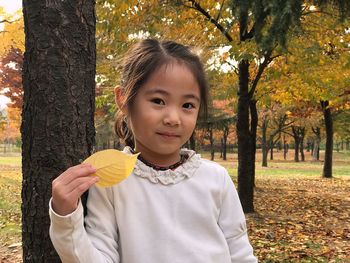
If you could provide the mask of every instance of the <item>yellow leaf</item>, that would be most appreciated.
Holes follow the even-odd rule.
[[[135,165],[138,154],[130,155],[117,150],[112,149],[108,149],[96,153],[87,158],[83,163],[87,163],[93,166],[97,171],[92,175],[98,176],[99,180],[96,184],[97,186],[104,187],[112,186],[122,181],[128,177],[131,173]]]

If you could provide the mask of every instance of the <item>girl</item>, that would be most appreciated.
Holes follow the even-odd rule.
[[[208,89],[203,68],[198,57],[191,52],[189,48],[171,41],[159,42],[153,39],[147,39],[138,43],[128,52],[124,62],[121,86],[115,89],[115,96],[119,109],[115,126],[117,134],[126,141],[124,152],[129,154],[137,152],[141,153],[132,174],[125,180],[113,187],[101,188],[94,186],[98,179],[91,175],[96,170],[85,163],[70,168],[55,179],[52,185],[52,198],[50,204],[50,214],[51,220],[50,235],[53,243],[63,262],[80,262],[89,263],[110,262],[133,263],[227,263],[231,262],[246,263],[257,262],[248,240],[245,219],[236,190],[226,170],[216,163],[203,159],[193,151],[181,148],[189,139],[194,130],[198,115],[206,113]],[[87,207],[87,215],[84,219],[80,196],[89,188]]]

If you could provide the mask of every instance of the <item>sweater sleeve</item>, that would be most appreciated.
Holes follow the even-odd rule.
[[[232,263],[256,263],[257,261],[253,253],[253,249],[248,239],[246,223],[245,218],[237,192],[235,187],[231,179],[226,170],[225,169],[224,183],[224,187],[220,212],[218,223],[223,232],[227,242],[229,249]]]
[[[49,212],[51,221],[50,230],[50,237],[55,248],[63,263],[119,263],[118,245],[117,226],[113,205],[110,200],[111,189],[92,187],[89,191],[89,196],[87,204],[88,209],[88,213],[85,219],[85,228],[84,225],[83,208],[80,200],[77,209],[72,213],[66,216],[60,216],[53,211],[50,199],[50,205]]]

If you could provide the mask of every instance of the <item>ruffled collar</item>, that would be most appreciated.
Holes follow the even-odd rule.
[[[180,155],[187,154],[189,158],[182,165],[178,167],[174,170],[169,169],[164,171],[154,169],[148,166],[141,161],[137,159],[133,172],[137,176],[147,179],[153,183],[160,183],[164,185],[175,184],[187,178],[192,177],[197,169],[200,165],[201,156],[194,151],[189,149],[184,148],[180,150]],[[130,146],[126,146],[123,150],[124,153],[132,154]]]

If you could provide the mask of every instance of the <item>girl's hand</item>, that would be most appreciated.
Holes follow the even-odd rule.
[[[97,170],[89,164],[80,164],[69,168],[64,172],[57,177],[52,183],[52,209],[58,214],[64,216],[69,214],[76,210],[78,203],[79,199],[83,193],[87,190],[94,184],[98,181],[98,177],[94,176],[90,176]]]

